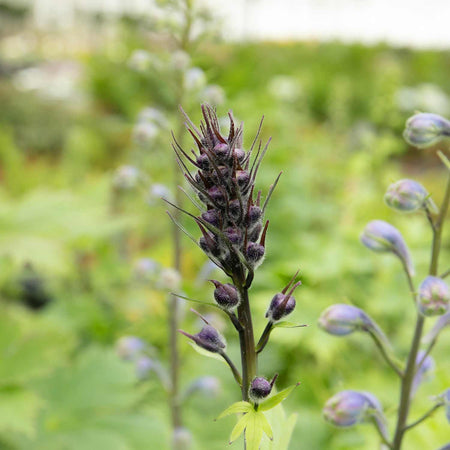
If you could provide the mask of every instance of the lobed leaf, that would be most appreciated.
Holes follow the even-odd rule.
[[[297,384],[291,386],[283,390],[271,397],[260,405],[259,408],[262,411],[266,411],[271,409],[278,405],[280,403],[290,395],[290,393],[301,383],[297,383]]]
[[[247,413],[253,410],[253,405],[252,405],[248,402],[244,401],[240,401],[235,403],[234,403],[223,411],[215,420],[218,420],[231,414],[236,413]]]

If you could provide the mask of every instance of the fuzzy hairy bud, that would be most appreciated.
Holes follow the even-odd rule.
[[[226,348],[226,344],[224,339],[215,328],[208,324],[206,324],[198,334],[191,335],[181,330],[178,330],[190,339],[196,344],[200,347],[210,352],[215,353],[220,353]]]
[[[224,310],[231,311],[239,305],[240,301],[239,295],[237,289],[234,285],[227,283],[223,284],[215,280],[210,281],[215,285],[216,289],[214,291],[214,298],[217,304]]]
[[[263,377],[255,377],[252,381],[249,388],[249,397],[252,402],[257,404],[269,396],[272,390],[274,384],[278,376],[277,373],[270,382]]]

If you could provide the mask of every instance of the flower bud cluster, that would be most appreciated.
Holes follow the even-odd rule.
[[[257,170],[264,152],[259,152],[255,161],[250,165],[251,150],[247,152],[242,149],[242,126],[236,127],[231,113],[229,113],[230,123],[230,131],[226,137],[221,134],[218,118],[214,110],[209,105],[202,105],[203,121],[198,130],[189,120],[189,130],[197,146],[197,152],[193,158],[175,143],[175,149],[179,163],[183,168],[186,178],[194,189],[205,211],[196,220],[202,234],[199,241],[200,246],[207,256],[228,274],[238,272],[243,264],[248,268],[253,269],[261,263],[265,254],[265,237],[267,226],[263,227],[263,212],[260,202],[260,192],[254,197],[254,184]],[[186,165],[186,159],[196,167],[196,172],[192,175]]]
[[[116,343],[116,351],[119,357],[124,360],[134,362],[137,378],[141,380],[147,378],[151,370],[155,369],[158,363],[145,354],[149,350],[149,346],[144,341],[137,337],[133,336],[122,336]]]

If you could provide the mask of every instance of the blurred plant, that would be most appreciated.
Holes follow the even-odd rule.
[[[243,126],[236,127],[232,113],[228,112],[230,125],[228,136],[221,135],[217,114],[210,105],[202,105],[203,121],[198,129],[185,113],[188,130],[198,148],[198,152],[191,158],[176,139],[173,145],[178,163],[199,201],[192,201],[200,210],[198,217],[172,203],[175,210],[182,212],[194,219],[202,234],[198,241],[184,229],[180,227],[203,251],[232,282],[227,284],[213,279],[215,306],[228,316],[239,337],[241,356],[241,371],[237,368],[226,352],[226,341],[207,319],[192,309],[204,322],[203,328],[195,335],[179,330],[192,341],[198,352],[219,357],[227,363],[241,391],[242,401],[232,404],[218,418],[234,413],[244,413],[231,433],[230,442],[235,440],[244,432],[246,449],[258,449],[264,434],[273,440],[273,434],[264,412],[272,409],[288,396],[295,386],[290,387],[270,397],[277,375],[270,381],[258,375],[258,356],[264,349],[274,328],[296,326],[281,319],[293,312],[296,303],[293,294],[301,282],[295,282],[298,271],[281,292],[275,295],[270,303],[266,314],[267,324],[259,340],[255,343],[249,292],[256,268],[262,263],[266,252],[266,235],[269,222],[264,222],[265,210],[281,174],[276,179],[262,202],[262,191],[255,192],[255,179],[268,146],[256,145],[260,128],[249,151],[243,150]],[[188,162],[196,168],[195,174],[188,169]],[[178,220],[170,214],[174,223],[178,225]],[[257,155],[252,159],[254,151]]]
[[[351,305],[333,305],[323,312],[319,320],[319,325],[328,333],[339,336],[347,335],[357,330],[368,332],[381,352],[382,356],[399,377],[401,385],[396,424],[394,435],[390,438],[381,408],[378,403],[371,400],[372,394],[344,391],[331,398],[326,404],[324,410],[324,417],[337,426],[350,426],[378,417],[374,422],[384,446],[393,450],[401,450],[405,433],[425,420],[441,407],[445,405],[448,417],[448,392],[436,397],[433,406],[420,419],[407,423],[412,401],[417,389],[434,368],[435,364],[430,354],[442,329],[450,323],[447,312],[450,305],[450,289],[444,279],[450,272],[448,270],[440,275],[438,270],[443,229],[450,202],[450,162],[442,152],[437,152],[449,172],[447,185],[441,207],[437,208],[424,187],[412,180],[400,180],[389,187],[385,196],[386,205],[400,212],[422,211],[427,219],[431,228],[433,237],[428,275],[417,289],[413,280],[414,272],[410,253],[401,233],[389,223],[379,220],[374,220],[367,225],[361,236],[361,242],[369,249],[378,252],[391,252],[399,258],[404,269],[417,316],[412,340],[406,361],[402,363],[398,361],[386,336],[366,313]],[[404,136],[408,143],[422,148],[435,144],[448,136],[450,130],[449,121],[435,114],[425,113],[416,115],[407,120]],[[429,316],[441,316],[430,333],[423,341],[425,348],[419,351],[425,320]]]

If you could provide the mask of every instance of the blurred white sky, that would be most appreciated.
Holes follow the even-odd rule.
[[[355,41],[369,43],[384,41],[395,45],[423,47],[450,48],[450,0],[197,0],[208,5],[224,18],[226,39],[239,40],[244,38],[268,40],[316,39],[320,40],[339,39],[348,42]],[[70,23],[74,16],[75,9],[115,13],[126,11],[138,14],[150,13],[152,0],[33,0],[35,20],[42,25],[47,22]]]

